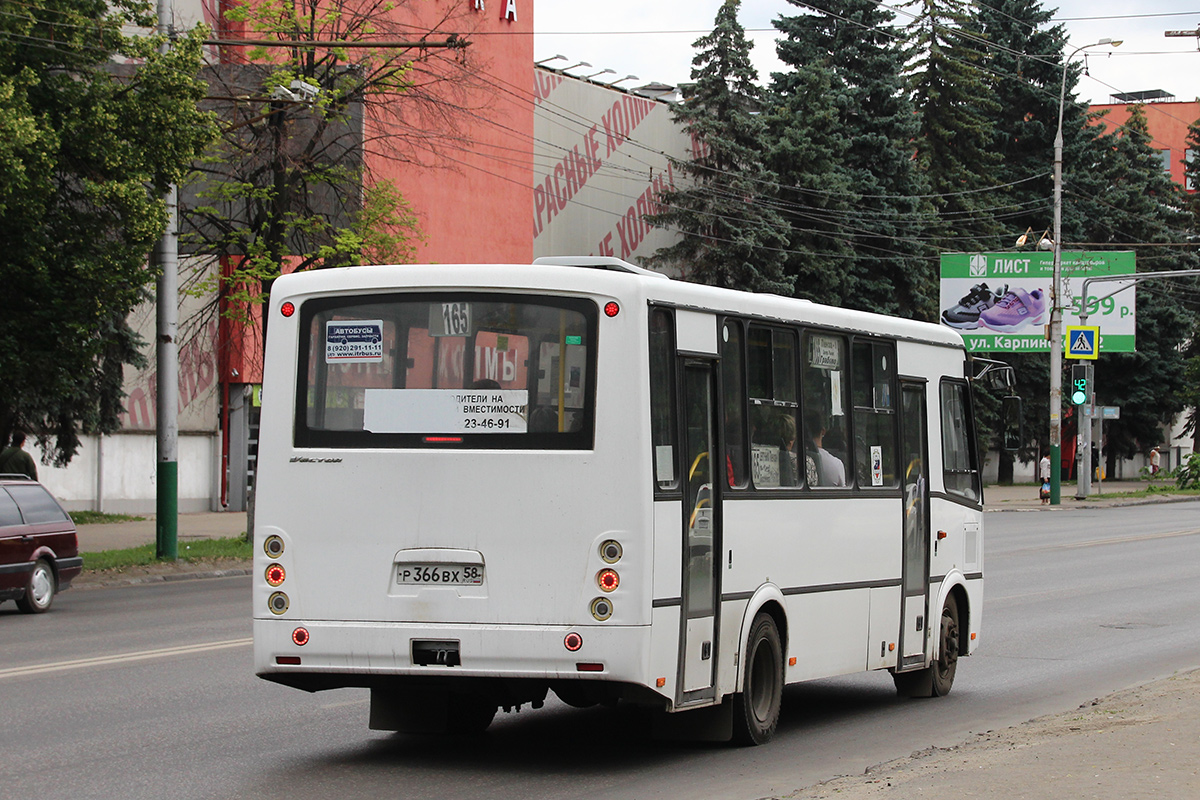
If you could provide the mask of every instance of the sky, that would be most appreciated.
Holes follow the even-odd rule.
[[[535,60],[541,61],[560,54],[568,59],[547,61],[546,66],[564,68],[583,61],[592,65],[568,70],[573,75],[586,75],[612,69],[595,79],[606,81],[635,75],[639,78],[621,83],[627,88],[655,81],[672,85],[689,81],[694,41],[711,31],[720,0],[533,0],[534,5]],[[1086,50],[1088,75],[1080,79],[1078,99],[1095,104],[1108,102],[1112,93],[1160,89],[1175,95],[1180,102],[1200,98],[1200,38],[1165,38],[1164,31],[1195,31],[1200,24],[1200,0],[1061,0],[1044,2],[1043,8],[1058,10],[1054,18],[1066,24],[1071,49],[1107,38],[1124,40],[1118,48],[1097,47]],[[799,9],[785,0],[743,0],[739,20],[755,45],[751,53],[762,83],[782,67],[773,50],[777,33],[770,22],[779,16],[797,14]],[[897,24],[907,18],[895,2],[884,1],[897,10]]]

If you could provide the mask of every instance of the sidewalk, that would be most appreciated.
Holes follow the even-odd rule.
[[[156,515],[150,514],[143,520],[101,524],[77,525],[80,552],[96,552],[106,550],[131,548],[156,542]],[[189,540],[238,537],[247,531],[247,516],[245,512],[206,512],[178,514],[177,539],[181,546]]]
[[[1044,505],[1039,498],[1040,485],[1026,484],[1009,486],[989,485],[984,486],[985,511],[1026,510],[1062,511],[1080,508],[1098,508],[1193,500],[1200,499],[1197,495],[1172,495],[1169,490],[1175,486],[1172,482],[1157,481],[1152,484],[1146,481],[1133,480],[1129,481],[1105,481],[1101,486],[1093,482],[1088,499],[1076,500],[1077,485],[1073,482],[1062,484],[1059,506]],[[1146,490],[1152,485],[1158,487],[1163,493],[1141,498],[1116,497],[1112,495]]]

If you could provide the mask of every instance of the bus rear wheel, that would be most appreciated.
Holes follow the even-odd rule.
[[[935,697],[948,695],[951,690],[955,678],[960,646],[959,637],[959,614],[955,597],[949,596],[942,611],[939,632],[939,641],[938,658],[927,668],[911,672],[892,674],[899,695],[911,697]]]
[[[784,680],[781,638],[774,620],[769,614],[759,612],[754,621],[747,640],[742,691],[733,697],[734,742],[744,746],[765,744],[774,736],[779,720]]]

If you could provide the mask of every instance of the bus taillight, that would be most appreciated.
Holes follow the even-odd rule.
[[[567,634],[564,640],[564,645],[570,652],[575,652],[582,648],[583,642],[582,636],[575,632],[572,632]]]
[[[618,588],[620,581],[618,573],[613,569],[603,569],[597,575],[596,579],[599,587],[602,591],[611,592]]]
[[[286,573],[282,565],[276,563],[272,563],[266,568],[265,575],[265,579],[268,584],[273,587],[277,587],[283,583],[286,577]]]
[[[308,630],[303,627],[298,627],[293,631],[292,640],[297,646],[303,646],[307,644],[310,638]]]
[[[619,306],[615,301],[610,301],[604,305],[604,312],[606,316],[611,318],[617,316],[621,310]]]

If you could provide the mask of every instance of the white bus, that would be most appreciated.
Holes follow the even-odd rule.
[[[889,670],[904,695],[943,695],[951,689],[958,661],[979,643],[983,589],[982,494],[966,354],[958,333],[935,325],[682,282],[609,258],[570,258],[515,265],[377,266],[287,275],[274,282],[269,309],[256,499],[253,623],[256,672],[265,679],[311,691],[340,687],[369,687],[372,729],[475,732],[488,726],[498,708],[540,707],[549,690],[573,707],[621,701],[687,715],[653,717],[745,743],[763,743],[775,733],[784,684],[870,670]]]

